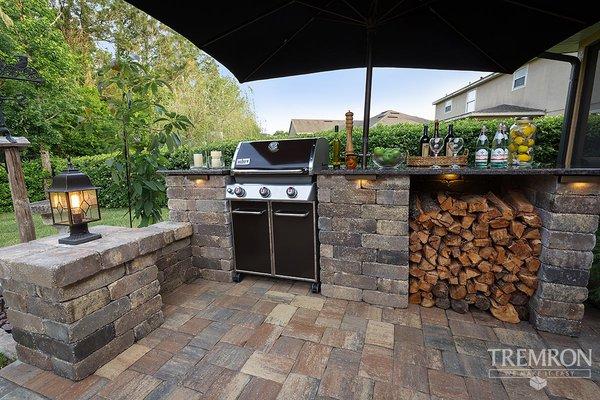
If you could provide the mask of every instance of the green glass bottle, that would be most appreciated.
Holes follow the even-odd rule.
[[[341,142],[339,135],[339,126],[335,124],[334,130],[335,134],[334,138],[332,142],[332,164],[334,168],[340,168],[341,162],[340,160]]]

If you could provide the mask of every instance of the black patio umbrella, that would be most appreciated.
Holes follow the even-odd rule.
[[[509,73],[554,45],[600,20],[600,2],[592,0],[346,0],[273,0],[245,1],[127,0],[132,4],[181,34],[225,66],[242,82],[348,68],[366,67],[366,80],[362,153],[365,168],[368,140],[372,76],[373,67],[396,67],[486,71]]]

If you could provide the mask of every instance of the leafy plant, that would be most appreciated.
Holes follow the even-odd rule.
[[[168,84],[145,66],[133,60],[124,58],[118,60],[109,68],[102,73],[101,88],[111,111],[122,127],[123,153],[119,156],[108,160],[108,166],[114,168],[114,179],[118,182],[126,182],[131,212],[131,217],[140,220],[140,226],[146,226],[161,220],[161,205],[164,204],[165,185],[157,171],[166,165],[165,149],[168,154],[180,145],[179,134],[192,125],[187,117],[168,110],[160,104],[161,90],[170,89]]]

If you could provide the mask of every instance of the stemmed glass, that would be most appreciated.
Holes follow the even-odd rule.
[[[450,139],[449,144],[453,154],[454,162],[450,168],[457,169],[461,167],[457,164],[458,156],[459,152],[463,149],[464,143],[464,139],[459,137],[454,138]]]
[[[434,155],[434,164],[430,167],[436,169],[442,168],[437,164],[437,159],[438,155],[442,149],[444,144],[444,140],[442,138],[438,137],[434,137],[430,139],[429,144],[431,150]]]

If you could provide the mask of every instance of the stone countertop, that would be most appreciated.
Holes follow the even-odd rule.
[[[503,169],[478,169],[470,167],[465,167],[457,169],[447,168],[434,169],[430,168],[408,167],[394,169],[379,169],[373,168],[349,170],[347,169],[336,169],[330,168],[319,171],[317,175],[368,175],[391,176],[430,175],[449,174],[472,175],[519,175],[523,176],[538,175],[571,176],[600,176],[600,168],[543,168],[513,169],[509,168]],[[169,176],[188,176],[211,175],[230,175],[232,170],[224,168],[225,169],[198,169],[176,170],[160,170],[159,173]]]
[[[188,176],[211,175],[230,175],[231,170],[227,168],[200,168],[196,169],[171,170],[159,170],[158,173],[169,176]]]
[[[91,232],[101,234],[102,238],[84,244],[73,246],[58,243],[58,239],[66,235],[56,235],[0,249],[0,278],[32,283],[36,285],[50,288],[67,286],[100,272],[132,260],[140,256],[157,250],[168,244],[192,235],[192,224],[166,221],[144,228],[129,228],[110,226],[97,226],[89,228]]]
[[[505,169],[478,169],[470,167],[465,167],[456,169],[448,168],[433,169],[431,168],[407,167],[395,169],[376,169],[372,168],[351,170],[343,169],[325,169],[319,172],[320,175],[354,175],[361,176],[368,175],[391,176],[428,175],[453,174],[466,175],[519,175],[523,176],[534,175],[575,176],[600,176],[600,168],[540,168],[518,169],[507,168]]]

